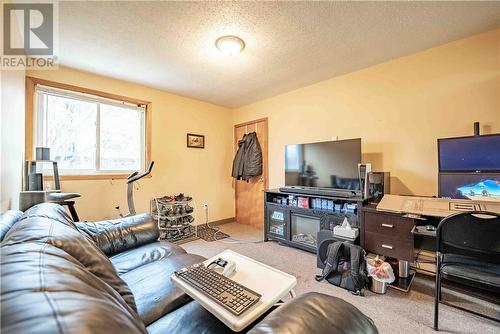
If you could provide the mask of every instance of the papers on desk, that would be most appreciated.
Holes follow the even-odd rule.
[[[377,206],[377,211],[382,211],[398,213],[406,213],[429,216],[440,217],[445,217],[451,214],[459,212],[478,211],[488,211],[496,213],[500,213],[500,202],[479,201],[455,199],[449,199],[429,197],[390,195],[385,195]]]

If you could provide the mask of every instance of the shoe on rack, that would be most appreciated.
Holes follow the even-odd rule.
[[[166,195],[160,198],[159,199],[163,201],[170,202],[172,202],[174,200],[174,196]]]
[[[178,194],[180,195],[175,196],[175,200],[178,201],[191,201],[192,199],[192,197],[186,196],[182,193]]]

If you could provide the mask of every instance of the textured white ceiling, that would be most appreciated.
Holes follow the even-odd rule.
[[[63,65],[141,84],[229,107],[237,107],[332,77],[416,52],[454,40],[499,27],[500,23],[500,2],[216,2],[60,2],[60,60]],[[236,35],[244,39],[247,47],[237,57],[222,56],[214,46],[215,39],[226,34]]]

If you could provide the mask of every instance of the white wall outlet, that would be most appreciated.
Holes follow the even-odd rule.
[[[338,140],[338,136],[335,135],[331,137],[332,142],[333,141],[337,141]]]

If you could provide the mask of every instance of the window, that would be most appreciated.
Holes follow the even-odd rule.
[[[60,175],[127,175],[131,171],[144,169],[147,158],[147,132],[146,125],[147,103],[135,104],[124,100],[109,98],[73,90],[59,88],[41,84],[35,84],[33,89],[34,93],[33,114],[32,125],[33,129],[32,152],[36,146],[50,147],[51,160],[58,161]]]
[[[301,166],[300,165],[300,156],[299,145],[287,145],[285,148],[285,170],[288,171],[299,171]]]

